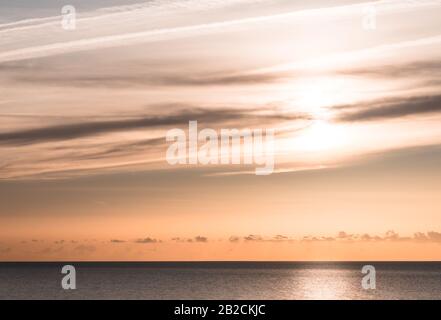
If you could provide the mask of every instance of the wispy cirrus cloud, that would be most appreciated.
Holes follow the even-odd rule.
[[[383,119],[397,118],[415,115],[441,112],[441,95],[434,95],[428,96],[401,97],[385,99],[378,101],[369,102],[351,105],[333,107],[338,110],[352,110],[350,111],[343,111],[337,116],[337,120],[342,121],[369,121]]]
[[[174,1],[170,3],[161,1],[153,6],[149,3],[139,6],[121,6],[99,10],[84,15],[78,23],[79,29],[75,36],[65,37],[54,31],[59,27],[59,16],[27,20],[23,22],[7,23],[0,27],[0,31],[3,35],[4,47],[11,47],[0,54],[0,62],[14,61],[37,58],[88,50],[92,50],[145,43],[152,41],[159,41],[192,35],[203,35],[210,32],[252,24],[282,20],[304,19],[310,17],[329,17],[352,16],[360,12],[366,3],[361,3],[314,7],[286,12],[253,16],[246,16],[236,19],[217,20],[210,22],[192,23],[190,18],[184,25],[168,24],[163,28],[156,28],[148,21],[160,18],[169,19],[175,15],[191,12],[197,13],[203,10],[214,10],[222,8],[246,5],[253,2],[246,0],[232,0],[220,2],[211,0],[201,3],[197,1],[187,1],[183,4]],[[437,2],[429,1],[406,3],[399,1],[378,1],[377,8],[386,12],[407,9],[437,6]],[[40,43],[30,46],[8,40],[17,36],[29,40],[36,34],[42,34],[43,31],[49,31],[46,36],[41,38]],[[90,30],[96,30],[91,36]],[[117,22],[124,20],[124,24]],[[142,31],[135,31],[141,27]],[[123,24],[124,28],[119,27]]]
[[[218,124],[230,121],[238,121],[246,119],[248,124],[254,123],[281,121],[308,120],[309,116],[302,114],[288,114],[268,113],[256,112],[249,109],[227,108],[203,108],[195,107],[187,110],[184,106],[180,111],[164,115],[137,117],[113,120],[101,121],[84,121],[76,123],[69,123],[39,128],[22,130],[13,132],[6,132],[0,133],[0,145],[20,145],[40,143],[51,141],[61,141],[114,132],[140,129],[163,128],[171,126],[188,125],[188,122],[196,119],[202,123],[207,124]],[[164,108],[175,108],[176,104],[161,106]],[[155,139],[151,141],[153,143],[158,140]]]
[[[92,87],[101,88],[125,88],[173,86],[195,86],[199,87],[214,86],[225,86],[250,85],[277,83],[292,78],[292,75],[285,73],[263,74],[246,74],[234,73],[194,75],[181,75],[176,73],[172,75],[167,75],[157,74],[151,75],[147,74],[141,75],[113,75],[111,74],[99,76],[68,76],[61,74],[55,76],[36,74],[30,71],[25,75],[21,74],[18,78],[11,74],[11,78],[20,83],[33,83],[37,82],[40,85],[44,84],[54,86],[68,86],[82,88],[88,88]]]
[[[197,1],[186,1],[182,4],[177,1],[167,2],[161,1],[158,6],[152,6],[148,4],[140,6],[120,6],[90,13],[83,18],[78,23],[80,27],[75,37],[62,37],[55,32],[49,32],[50,37],[42,38],[39,44],[31,46],[22,46],[12,43],[8,40],[15,35],[19,35],[29,40],[35,33],[40,34],[45,30],[53,31],[59,28],[59,17],[47,17],[40,19],[33,19],[23,22],[4,24],[2,30],[5,48],[11,46],[11,49],[0,53],[0,63],[5,62],[44,57],[86,50],[90,50],[143,43],[179,37],[216,31],[226,28],[281,19],[290,19],[307,15],[323,14],[323,10],[327,9],[338,14],[353,7],[357,9],[360,5],[339,6],[328,8],[318,8],[303,10],[297,10],[280,13],[201,23],[189,23],[177,26],[168,23],[168,27],[158,28],[151,24],[148,20],[162,18],[169,19],[175,15],[191,12],[197,13],[202,10],[213,10],[221,8],[243,5],[253,3],[247,0],[231,0],[219,2],[211,0],[201,3]],[[133,22],[139,30],[140,20],[145,22],[141,25],[143,31],[133,31]],[[124,28],[115,28],[119,20],[125,21]],[[90,29],[101,30],[94,36],[90,36]]]
[[[438,78],[441,70],[441,60],[420,61],[416,60],[417,61],[411,61],[395,62],[394,64],[378,65],[366,67],[355,67],[348,70],[342,70],[336,72],[345,75],[379,78],[406,77],[414,78],[423,76],[434,77]]]

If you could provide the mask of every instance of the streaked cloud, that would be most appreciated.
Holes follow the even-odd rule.
[[[113,74],[103,75],[97,75],[69,76],[64,74],[52,75],[42,75],[36,74],[31,70],[27,70],[25,75],[22,71],[18,77],[11,73],[11,79],[21,83],[39,83],[39,85],[45,84],[49,86],[68,86],[82,88],[89,88],[93,87],[102,88],[133,88],[142,87],[146,88],[151,87],[198,86],[196,87],[217,86],[236,86],[240,85],[249,86],[261,84],[270,84],[279,82],[293,78],[293,74],[285,73],[253,74],[228,74],[198,75],[160,74],[148,75],[150,74],[126,76]]]
[[[283,120],[295,120],[308,118],[303,115],[293,115],[271,114],[260,115],[252,111],[243,109],[210,109],[194,108],[192,109],[185,109],[173,114],[143,117],[131,119],[121,119],[110,121],[83,121],[79,123],[73,123],[6,133],[0,133],[0,144],[32,144],[58,140],[65,140],[119,131],[183,125],[187,125],[189,121],[196,119],[206,124],[211,124],[220,123],[232,120],[236,120],[247,119],[250,123],[252,120],[265,119],[266,121]],[[162,108],[173,108],[177,105],[166,105]],[[151,142],[157,141],[156,139]]]
[[[169,18],[175,15],[190,11],[217,9],[250,3],[250,1],[229,0],[224,2],[212,1],[207,1],[202,4],[194,1],[187,2],[183,5],[177,4],[168,7],[165,1],[158,6],[159,12],[148,5],[135,8],[128,6],[121,6],[103,11],[96,11],[91,15],[76,22],[81,28],[78,32],[83,38],[67,40],[56,33],[48,33],[56,35],[39,45],[19,47],[0,53],[0,62],[37,58],[86,50],[93,50],[110,47],[131,45],[153,41],[159,41],[187,35],[197,35],[219,31],[220,29],[237,27],[243,25],[258,23],[264,23],[272,20],[300,18],[310,15],[323,15],[325,10],[329,10],[328,14],[347,14],[359,9],[361,5],[338,6],[327,8],[310,9],[255,16],[204,23],[193,23],[182,26],[176,26],[172,24],[168,27],[156,28],[149,23],[150,19],[161,17]],[[21,22],[22,26],[8,24],[4,25],[4,29],[0,31],[5,37],[4,45],[10,44],[8,39],[16,34],[27,37],[32,37],[34,33],[40,34],[42,30],[53,30],[59,27],[59,17],[47,17],[42,19],[34,19]],[[121,27],[116,28],[119,18],[126,22],[123,30],[130,30],[131,23],[136,22],[139,31],[139,21],[146,21],[141,25],[142,31],[124,32]],[[89,35],[90,30],[95,28],[102,31],[94,37]]]
[[[352,106],[345,106],[341,109],[356,109],[356,111],[343,112],[338,116],[338,120],[343,121],[369,121],[381,119],[396,118],[404,117],[414,115],[441,112],[441,95],[435,95],[433,96],[411,97],[409,98],[401,97],[393,99],[388,99],[380,101],[376,101],[359,105]]]

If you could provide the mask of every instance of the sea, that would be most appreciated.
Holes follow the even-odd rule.
[[[179,299],[210,299],[219,300],[244,299],[248,300],[337,299],[384,299],[388,300],[403,299],[441,299],[441,262],[55,262],[33,263],[0,262],[0,299],[137,299]],[[66,275],[61,272],[64,265],[73,265],[75,272],[75,289],[65,290],[62,286],[62,280]],[[371,286],[367,289],[362,284],[363,279],[367,274],[362,273],[362,267],[369,264],[375,268],[375,273],[369,272],[370,281],[374,281],[375,289]]]

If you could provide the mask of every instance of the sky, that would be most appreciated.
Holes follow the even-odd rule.
[[[441,260],[441,20],[441,0],[375,1],[206,0],[98,1],[17,0],[12,2],[0,0],[0,261],[95,260]],[[170,165],[166,158],[168,130],[179,128],[187,133],[189,121],[197,121],[199,129],[275,129],[273,174],[256,177],[254,164],[192,164]],[[63,6],[69,5],[76,9],[75,30],[63,29]]]

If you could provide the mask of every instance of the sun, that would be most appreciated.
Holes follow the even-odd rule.
[[[289,111],[293,111],[306,114],[310,119],[308,125],[294,136],[290,137],[287,142],[287,148],[297,152],[332,152],[343,147],[348,141],[347,126],[333,122],[333,106],[346,102],[350,97],[343,89],[344,81],[338,79],[327,77],[314,77],[302,79],[291,84],[291,98],[288,107]]]
[[[343,146],[347,141],[347,136],[343,127],[330,123],[325,120],[315,120],[303,133],[293,138],[293,142],[299,150],[308,152],[321,151],[329,151],[334,150]]]
[[[328,111],[326,107],[331,104],[331,99],[329,95],[319,94],[312,92],[304,92],[306,93],[299,98],[298,103],[304,111],[315,119],[323,119],[328,118]]]
[[[307,79],[296,85],[296,94],[294,98],[294,104],[302,111],[308,114],[314,118],[324,120],[329,119],[330,116],[329,107],[336,104],[341,99],[342,95],[341,91],[339,87],[339,82],[332,79],[324,79],[320,78],[307,81]]]

